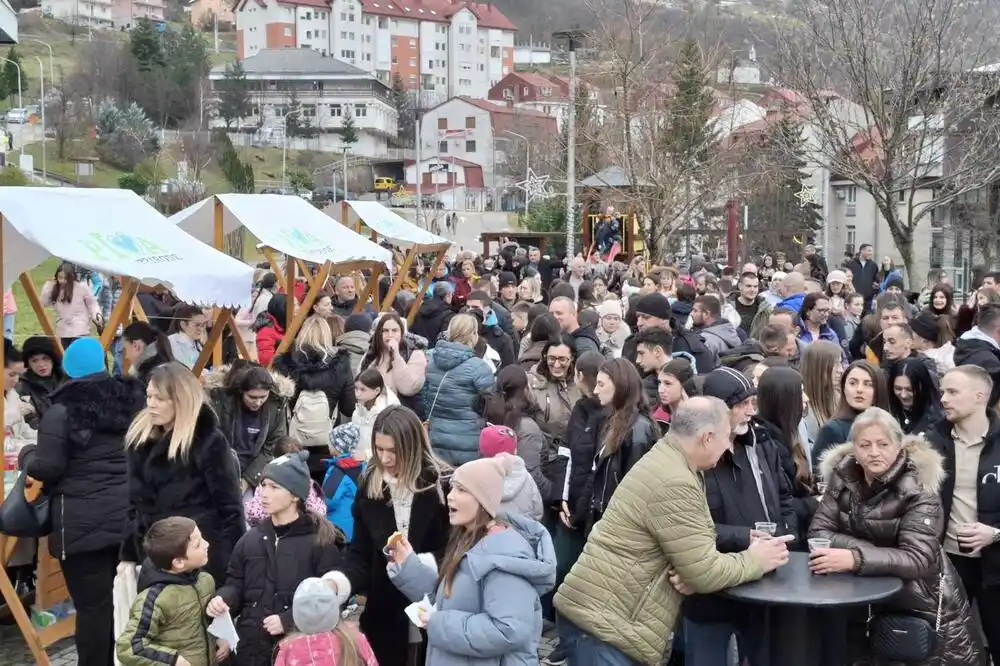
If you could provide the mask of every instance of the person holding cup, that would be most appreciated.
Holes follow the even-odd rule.
[[[937,643],[929,664],[983,664],[985,653],[969,611],[969,604],[955,568],[942,550],[937,536],[944,527],[944,515],[938,493],[946,477],[943,458],[923,436],[905,436],[898,422],[885,410],[872,406],[858,415],[851,426],[848,441],[830,449],[820,461],[820,471],[828,486],[809,528],[810,568],[813,574],[853,573],[860,576],[894,576],[903,580],[903,590],[883,605],[871,607],[874,614],[902,614],[918,617],[937,629]],[[855,637],[850,631],[847,639],[850,662],[872,656],[863,631]],[[850,625],[863,627],[869,609],[861,608],[848,611],[859,614]]]

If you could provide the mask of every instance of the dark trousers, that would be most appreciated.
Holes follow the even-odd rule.
[[[113,666],[114,648],[114,629],[113,588],[117,565],[119,560],[117,547],[99,551],[67,555],[61,564],[66,584],[76,610],[76,629],[75,638],[79,666]]]
[[[978,558],[971,558],[949,553],[949,557],[954,565],[966,591],[970,604],[975,600],[978,605],[979,615],[986,641],[988,650],[994,664],[1000,664],[1000,586],[983,586],[982,579],[982,560]]]

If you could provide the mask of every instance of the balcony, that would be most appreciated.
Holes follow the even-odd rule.
[[[18,26],[17,15],[7,0],[0,0],[0,44],[14,44],[18,42]]]

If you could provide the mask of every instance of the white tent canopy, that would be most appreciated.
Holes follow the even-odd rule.
[[[22,273],[35,268],[51,255],[105,274],[132,277],[147,285],[164,285],[182,301],[205,306],[249,306],[253,272],[251,267],[199,242],[173,225],[134,192],[127,190],[105,189],[19,187],[1,187],[0,192],[0,211],[4,220],[3,237],[4,289],[8,288]]]
[[[381,236],[404,245],[426,245],[451,244],[449,240],[438,236],[412,223],[380,203],[376,201],[347,201],[347,205],[366,226]],[[349,220],[343,223],[350,225]]]
[[[216,195],[191,206],[168,218],[184,231],[207,244],[213,244],[215,225],[215,199],[221,203],[223,210],[223,233],[229,233],[245,226],[262,244],[288,256],[319,264],[329,261],[335,264],[356,261],[376,261],[391,269],[392,255],[390,251],[335,222],[328,216],[297,196],[270,194],[251,194],[230,193]]]

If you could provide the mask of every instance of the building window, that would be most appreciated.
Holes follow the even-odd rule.
[[[900,190],[897,194],[897,199],[898,203],[905,203],[906,201],[906,194],[907,194],[906,190]]]
[[[317,113],[315,105],[303,105],[301,113],[303,117],[316,117]]]
[[[845,254],[854,255],[856,251],[856,228],[852,225],[848,225],[846,228],[847,232],[847,236],[845,248]]]
[[[340,17],[341,15],[341,21],[346,21],[346,12],[341,12]]]
[[[439,141],[439,143],[438,152],[442,154],[448,153],[448,142],[446,141]]]
[[[459,86],[466,87],[471,87],[472,83],[473,82],[469,79],[465,79],[461,78],[459,80]]]
[[[410,58],[409,61],[409,63],[411,67],[415,67],[417,64],[416,58]]]
[[[484,64],[480,63],[478,66],[478,70],[479,72],[483,72],[485,71],[485,67]]]
[[[341,104],[330,104],[330,113],[331,117],[341,117],[343,110]]]
[[[292,35],[292,28],[291,26],[288,26],[284,27],[284,36],[287,37],[291,37]]]
[[[416,40],[414,39],[410,39],[409,41],[409,45],[412,49],[412,47],[416,47]]]
[[[476,119],[473,115],[465,118],[465,129],[476,129]]]
[[[355,104],[354,111],[354,117],[367,117],[367,106],[364,104]]]
[[[347,39],[347,32],[345,31],[341,31],[341,39]]]
[[[448,129],[448,119],[440,116],[437,120],[437,129],[440,131]]]
[[[396,55],[392,55],[394,56],[391,56],[391,61],[392,65],[396,65],[398,64],[398,60]]]
[[[476,140],[467,140],[465,143],[465,153],[476,153]]]
[[[306,37],[307,39],[311,39],[312,35],[312,32],[308,30],[306,32]]]
[[[398,42],[397,37],[392,37],[391,40],[391,46],[394,48],[398,46]]]
[[[938,228],[933,228],[931,234],[930,263],[931,269],[938,269],[942,268],[944,261],[944,233],[942,229]]]
[[[306,12],[305,15],[305,20],[311,20],[312,16],[311,12]]]

